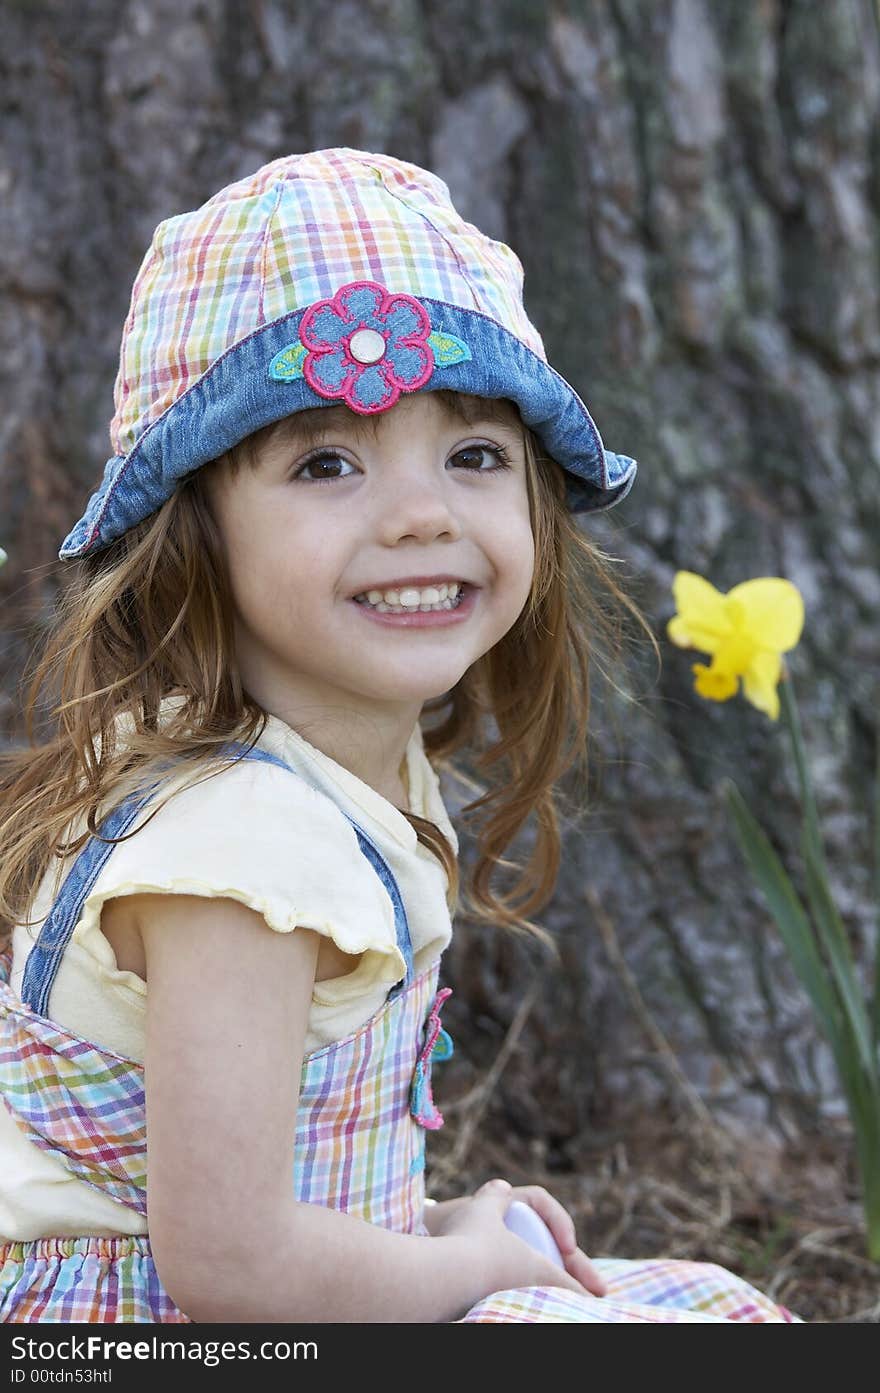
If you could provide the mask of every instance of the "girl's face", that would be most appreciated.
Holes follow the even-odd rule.
[[[245,689],[268,710],[292,723],[331,706],[376,714],[382,709],[414,720],[426,699],[443,694],[514,625],[529,596],[534,566],[522,428],[512,407],[509,424],[500,425],[489,416],[467,426],[430,393],[403,396],[392,409],[365,418],[341,406],[311,412],[321,434],[304,439],[295,415],[259,450],[257,470],[212,471],[206,483],[210,507],[222,537],[233,595],[237,655]],[[415,613],[412,602],[433,602],[427,589],[463,582],[462,600],[457,610]],[[362,602],[366,592],[401,590],[405,614],[384,613]]]

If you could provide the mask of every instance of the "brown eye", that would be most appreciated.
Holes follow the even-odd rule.
[[[510,467],[509,455],[504,447],[478,444],[464,447],[455,453],[452,458],[457,460],[464,459],[466,469],[470,472],[479,472],[488,473]],[[481,459],[485,456],[495,456],[496,462],[488,468],[481,468]]]
[[[295,473],[294,478],[306,478],[309,483],[329,482],[335,479],[350,477],[346,474],[325,471],[339,464],[350,464],[342,456],[335,452],[327,450],[308,458]],[[311,477],[306,475],[306,470],[314,470],[315,474]]]

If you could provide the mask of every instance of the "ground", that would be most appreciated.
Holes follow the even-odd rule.
[[[880,1263],[868,1261],[851,1142],[844,1124],[780,1150],[769,1169],[755,1164],[728,1135],[691,1116],[659,1115],[604,1135],[600,1145],[583,1144],[575,1171],[569,1161],[561,1171],[542,1141],[517,1139],[487,1101],[469,1089],[467,1097],[450,1098],[447,1089],[442,1102],[446,1125],[429,1139],[427,1190],[437,1200],[472,1191],[493,1175],[502,1174],[514,1184],[541,1183],[564,1203],[576,1220],[581,1247],[592,1256],[647,1257],[668,1256],[716,1262],[736,1272],[810,1323],[875,1323],[880,1321]]]

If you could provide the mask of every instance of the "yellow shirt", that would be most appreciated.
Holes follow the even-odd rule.
[[[391,903],[374,869],[360,851],[354,829],[339,810],[347,811],[373,840],[395,875],[407,913],[416,975],[438,958],[451,938],[446,876],[435,856],[419,843],[413,827],[395,806],[276,717],[270,717],[256,747],[280,756],[301,778],[260,760],[243,761],[187,788],[192,771],[167,787],[137,815],[135,834],[112,849],[86,899],[52,986],[47,1014],[58,1023],[137,1062],[144,1062],[147,984],[136,974],[118,969],[111,944],[100,930],[103,901],[133,892],[178,893],[234,898],[260,912],[270,928],[283,933],[302,925],[329,936],[343,952],[359,956],[352,972],[314,984],[305,1045],[306,1054],[353,1033],[382,1006],[390,986],[404,974]],[[28,1141],[5,1108],[0,1108],[0,1242],[44,1237],[146,1233],[144,1217],[69,1174],[60,1162]],[[441,796],[438,778],[424,751],[421,729],[417,724],[404,756],[410,811],[434,821],[458,852],[458,842]],[[20,992],[26,958],[74,858],[50,867],[27,916],[37,922],[14,929],[11,986]]]

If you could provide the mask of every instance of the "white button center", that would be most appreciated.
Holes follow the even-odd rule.
[[[370,329],[362,329],[354,334],[349,343],[349,351],[354,359],[363,364],[378,362],[385,355],[386,345],[383,336],[377,331]]]

